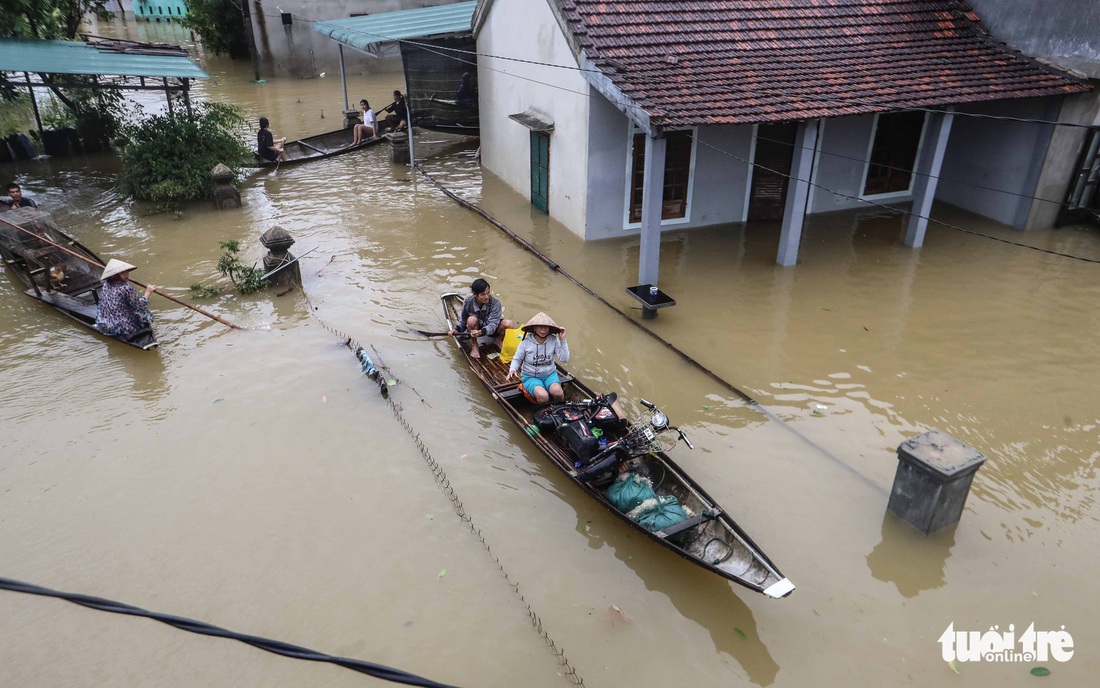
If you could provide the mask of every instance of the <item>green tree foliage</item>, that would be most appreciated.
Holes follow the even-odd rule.
[[[194,106],[194,114],[189,116],[178,106],[174,117],[167,114],[152,116],[123,128],[125,142],[121,183],[124,192],[139,200],[154,201],[164,209],[183,201],[210,198],[214,185],[209,173],[219,162],[235,169],[251,158],[251,151],[243,142],[246,133],[244,121],[237,107],[222,103],[201,103]]]
[[[113,16],[101,3],[94,0],[0,0],[0,36],[7,37],[59,40],[72,40],[76,38],[84,14],[90,12],[103,19]],[[9,80],[8,75],[0,73],[0,99],[12,101],[26,91],[18,83]]]
[[[186,0],[187,16],[181,18],[180,23],[193,31],[198,35],[203,46],[217,54],[227,53],[232,58],[242,57],[248,54],[244,23],[240,4],[243,0]]]
[[[76,38],[83,15],[90,12],[105,20],[112,16],[103,3],[96,0],[1,0],[0,5],[0,36],[61,40],[72,40]]]

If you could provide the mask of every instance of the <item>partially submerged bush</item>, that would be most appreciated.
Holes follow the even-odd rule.
[[[243,142],[245,123],[237,107],[222,103],[201,103],[193,106],[193,114],[189,115],[178,106],[174,115],[162,114],[149,117],[124,129],[123,169],[121,183],[124,192],[136,199],[154,201],[166,208],[184,201],[204,199],[211,196],[214,186],[209,173],[216,164],[223,163],[234,169],[251,158],[252,152]]]

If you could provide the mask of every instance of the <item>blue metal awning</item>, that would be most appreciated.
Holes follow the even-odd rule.
[[[364,52],[377,52],[378,44],[408,39],[467,33],[472,32],[472,19],[477,4],[476,0],[341,19],[322,21],[314,24],[313,29],[343,44]]]
[[[0,38],[0,71],[109,76],[186,78],[211,78],[187,56],[138,54],[98,49],[93,45],[82,42],[25,39],[21,38]]]

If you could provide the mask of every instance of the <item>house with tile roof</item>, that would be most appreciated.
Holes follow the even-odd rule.
[[[474,15],[481,107],[483,165],[585,240],[640,234],[640,282],[657,284],[661,231],[756,221],[777,222],[780,265],[795,264],[805,215],[888,203],[913,207],[905,242],[920,247],[934,198],[1011,225],[1022,226],[1051,133],[1050,127],[1017,120],[1050,119],[1062,98],[1091,88],[1081,79],[1013,51],[990,35],[969,7],[955,0],[682,0],[675,2],[610,0],[481,0]]]

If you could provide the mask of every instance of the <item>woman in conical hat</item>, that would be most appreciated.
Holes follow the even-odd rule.
[[[524,388],[539,403],[545,403],[551,400],[560,401],[565,397],[557,372],[555,358],[563,363],[569,361],[569,348],[566,339],[566,329],[559,327],[545,312],[539,312],[527,321],[522,328],[526,334],[518,346],[514,357],[511,362],[508,377],[513,380],[518,376]]]
[[[109,336],[119,336],[130,340],[152,328],[152,317],[148,307],[148,298],[154,289],[154,285],[147,285],[143,296],[138,296],[129,283],[129,272],[137,268],[133,265],[117,259],[111,259],[106,265],[101,276],[102,285],[99,291],[96,319],[96,329]]]

